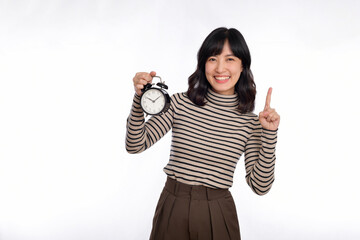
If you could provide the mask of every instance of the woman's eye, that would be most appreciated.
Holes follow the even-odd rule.
[[[209,58],[208,62],[209,61],[216,61],[216,59],[214,58]]]
[[[228,58],[228,61],[234,61],[236,59],[232,58]]]

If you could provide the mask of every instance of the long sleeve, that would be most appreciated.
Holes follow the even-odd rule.
[[[246,144],[245,149],[245,157],[246,179],[247,183],[254,192],[259,195],[263,195],[267,193],[270,189],[275,179],[274,175],[275,165],[275,149],[277,141],[277,130],[268,130],[263,128],[257,118],[257,124],[254,128],[252,133]]]
[[[140,97],[136,94],[135,94],[130,114],[127,120],[126,145],[126,150],[130,153],[139,153],[144,151],[149,148],[164,136],[172,127],[174,116],[175,110],[172,97],[171,100],[171,104],[169,109],[166,113],[156,116],[152,116],[149,120],[145,122],[144,113],[140,105]]]

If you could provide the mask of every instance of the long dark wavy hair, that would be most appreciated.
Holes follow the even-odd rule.
[[[243,68],[238,81],[235,86],[235,92],[237,93],[239,102],[238,108],[241,113],[245,113],[252,112],[254,109],[256,92],[256,87],[250,67],[251,63],[251,59],[250,52],[244,38],[240,32],[233,28],[228,29],[223,27],[214,30],[207,36],[199,50],[197,56],[198,63],[196,70],[188,79],[188,86],[187,94],[191,101],[197,105],[201,106],[205,105],[205,97],[209,88],[212,88],[205,75],[205,65],[209,57],[221,54],[225,41],[228,40],[230,48],[235,56],[241,59]]]

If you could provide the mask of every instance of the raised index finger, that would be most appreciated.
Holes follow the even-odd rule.
[[[270,104],[271,98],[272,88],[270,87],[268,91],[266,99],[265,108],[270,108]]]

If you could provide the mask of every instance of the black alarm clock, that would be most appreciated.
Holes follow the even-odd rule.
[[[154,83],[152,84],[149,83],[145,85],[143,89],[141,90],[143,93],[140,100],[140,104],[144,112],[148,115],[158,115],[164,113],[169,109],[170,105],[170,98],[166,90],[168,87],[161,79],[159,76],[155,76],[152,78],[158,78],[161,80],[155,85]]]

